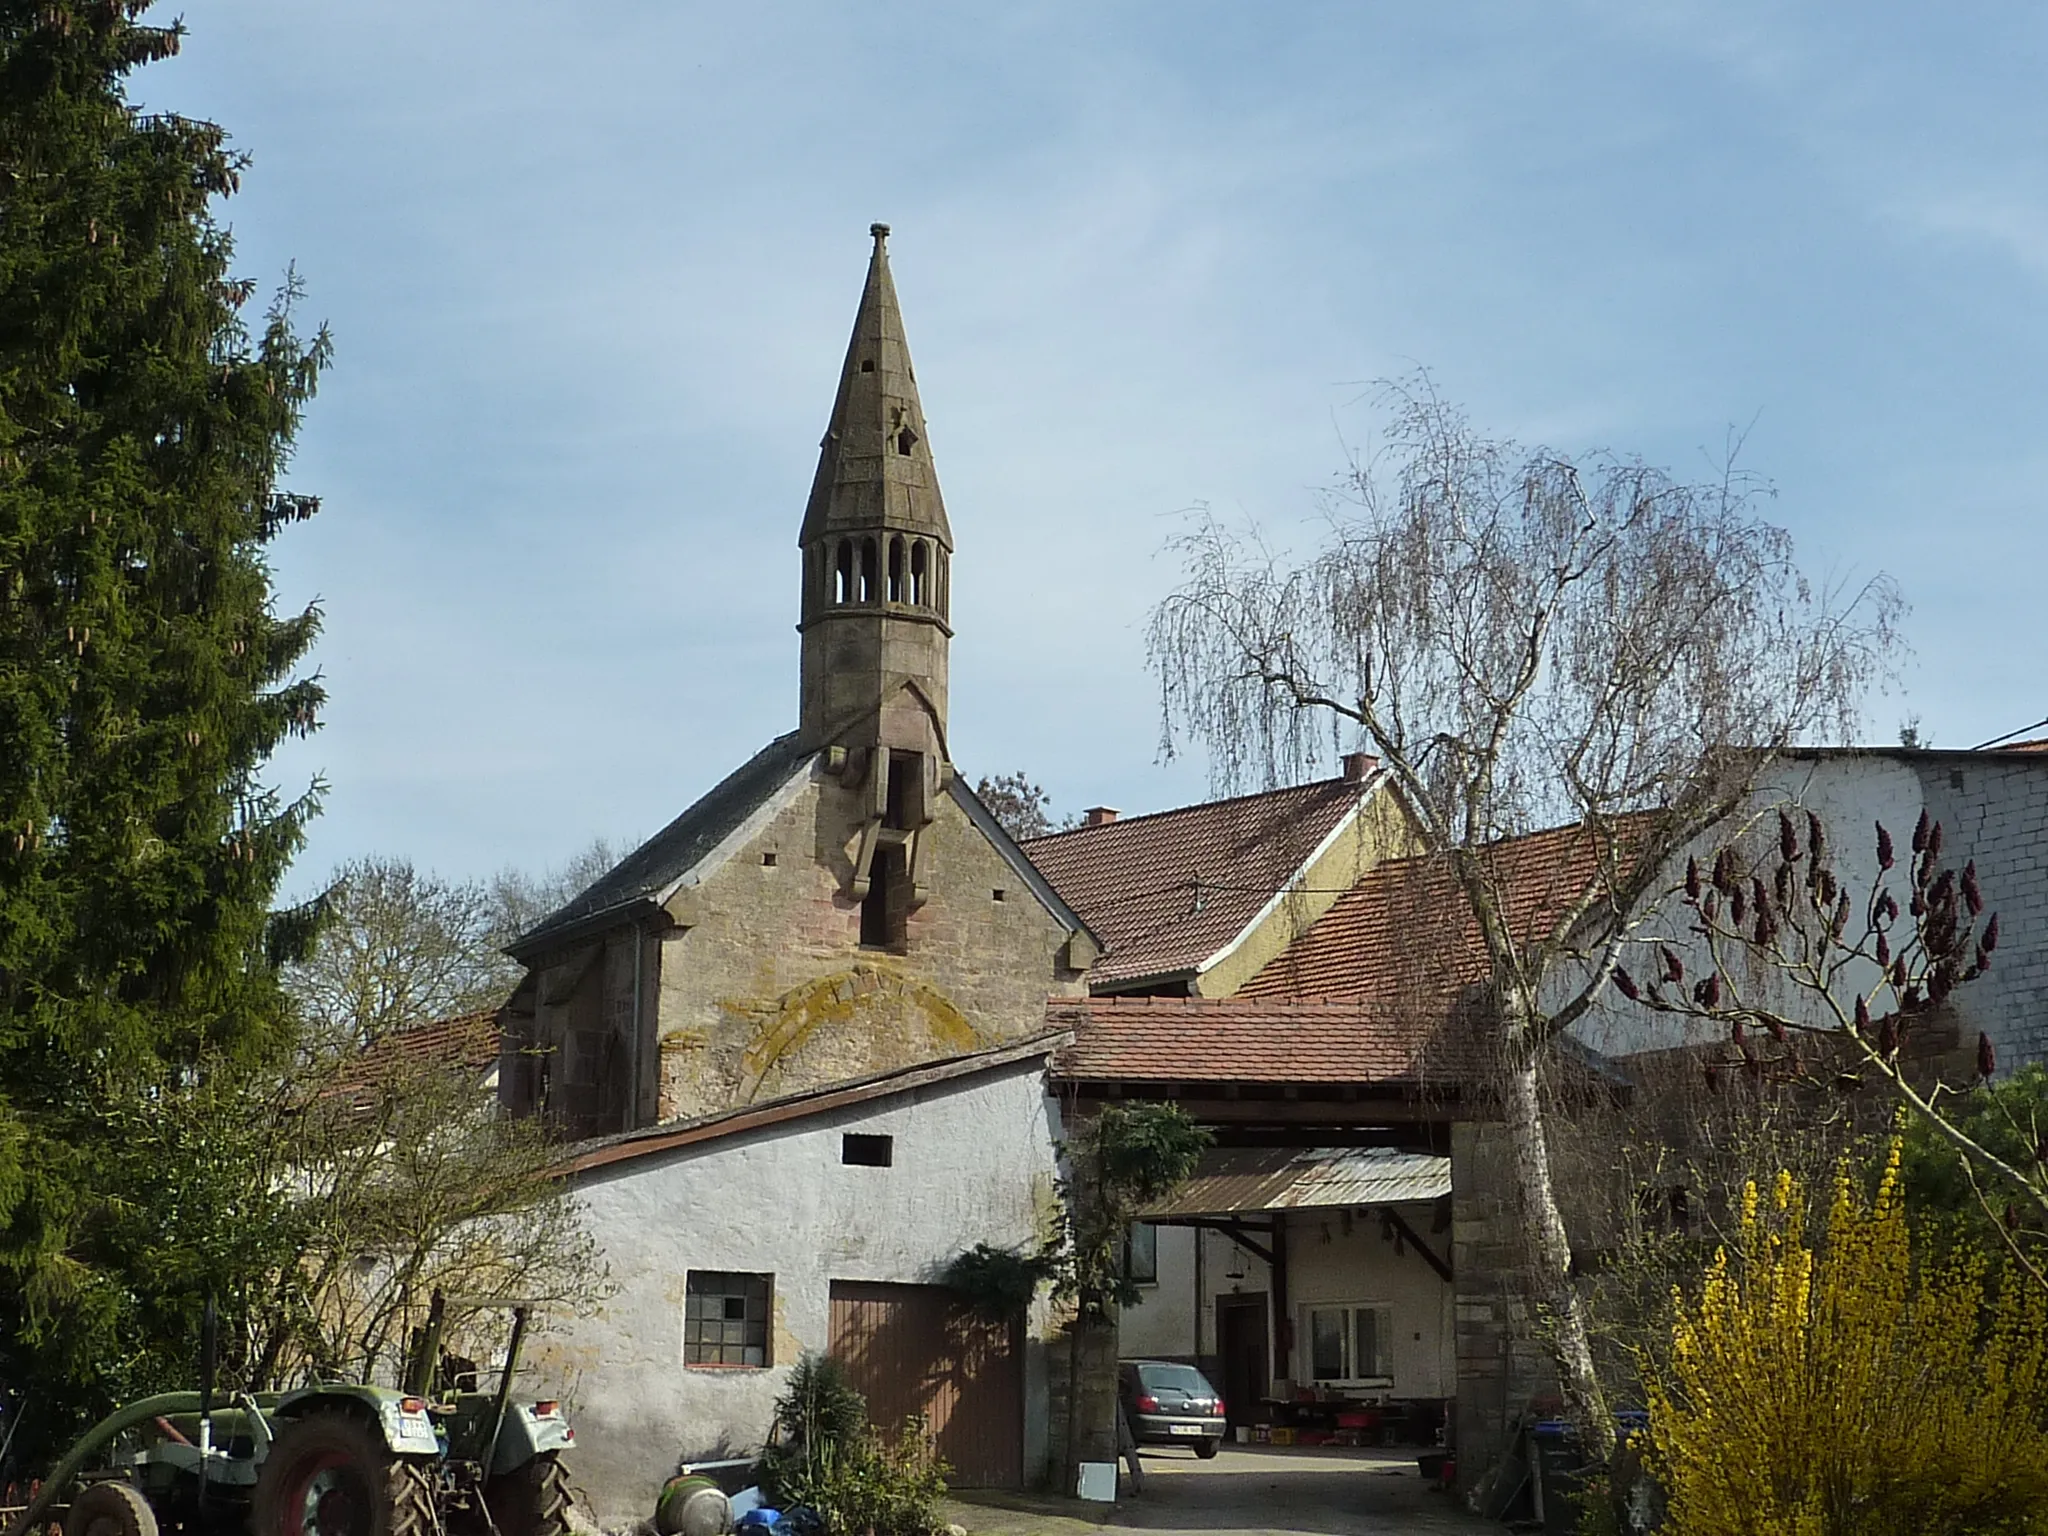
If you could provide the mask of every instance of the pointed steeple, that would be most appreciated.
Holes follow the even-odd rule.
[[[932,765],[944,761],[951,539],[886,252],[887,225],[872,225],[874,249],[800,534],[803,555],[801,735],[804,745],[915,754]]]
[[[887,255],[888,225],[871,225],[874,244],[864,289],[800,535],[800,543],[807,546],[831,533],[891,528],[923,533],[951,549],[952,539],[926,435],[924,419]]]

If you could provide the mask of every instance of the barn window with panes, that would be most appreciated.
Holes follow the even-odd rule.
[[[696,1366],[763,1368],[773,1364],[769,1346],[773,1275],[692,1270],[687,1274],[684,1335],[684,1364]]]

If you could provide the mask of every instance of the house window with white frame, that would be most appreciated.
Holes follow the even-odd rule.
[[[1305,1305],[1302,1309],[1310,1378],[1318,1384],[1386,1385],[1391,1383],[1392,1308],[1376,1303],[1330,1303]]]

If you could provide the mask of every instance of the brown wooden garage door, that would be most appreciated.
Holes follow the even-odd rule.
[[[1019,1487],[1022,1483],[1022,1417],[1023,1399],[1021,1325],[1003,1327],[983,1323],[962,1310],[944,1288],[834,1280],[830,1292],[830,1353],[844,1364],[854,1385],[866,1396],[871,1422],[890,1430],[915,1413],[932,1427],[938,1451],[951,1468],[951,1482],[962,1487]]]

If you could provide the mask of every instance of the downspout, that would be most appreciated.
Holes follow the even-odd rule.
[[[632,971],[632,1009],[630,1025],[628,1060],[628,1089],[625,1099],[622,1130],[629,1132],[638,1128],[638,1112],[641,1083],[643,1016],[643,986],[645,935],[637,919],[630,927],[633,948]]]

